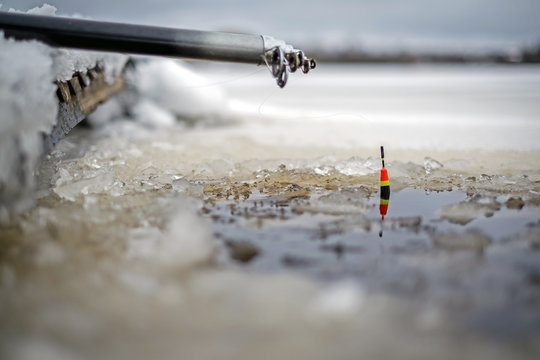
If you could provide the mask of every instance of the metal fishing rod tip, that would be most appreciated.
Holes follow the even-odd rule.
[[[316,68],[316,62],[314,59],[306,58],[305,58],[302,65],[302,71],[306,74],[311,70]]]
[[[292,73],[296,72],[296,71],[301,65],[300,56],[298,52],[290,52],[292,53],[288,53],[286,57],[288,62],[289,70]]]
[[[277,85],[281,88],[285,87],[288,79],[288,74],[289,72],[293,73],[302,68],[302,72],[307,74],[310,70],[315,68],[317,64],[314,59],[306,57],[303,51],[294,49],[284,48],[278,45],[264,51],[263,59],[276,81]]]
[[[309,59],[307,59],[303,62],[303,66],[302,69],[303,73],[307,74],[311,68]]]

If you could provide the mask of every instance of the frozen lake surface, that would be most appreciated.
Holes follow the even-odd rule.
[[[286,90],[276,89],[269,80],[267,70],[253,72],[234,66],[205,67],[210,78],[207,85],[220,84],[231,97],[234,109],[285,121],[296,142],[337,146],[375,146],[386,143],[395,147],[414,148],[432,147],[448,149],[465,148],[510,149],[539,149],[540,121],[538,115],[540,111],[540,66],[458,65],[343,65],[321,64],[316,71],[306,76],[300,73],[291,75]]]

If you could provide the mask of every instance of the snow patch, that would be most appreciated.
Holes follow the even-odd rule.
[[[104,68],[105,81],[111,85],[121,73],[129,56],[102,52],[76,50],[58,49],[52,49],[51,55],[53,59],[53,71],[57,81],[66,81],[71,79],[74,73],[78,72],[86,74],[88,69],[95,68],[98,64]]]
[[[134,78],[135,86],[141,98],[154,103],[154,108],[160,108],[178,118],[186,120],[194,120],[218,121],[226,119],[229,115],[229,107],[224,94],[218,86],[209,86],[208,81],[203,77],[190,70],[187,65],[180,61],[168,59],[152,59],[137,64]]]
[[[57,9],[56,7],[46,3],[44,3],[41,7],[37,6],[25,12],[12,8],[9,9],[8,12],[21,13],[25,13],[33,15],[55,16],[56,14]]]
[[[142,124],[154,127],[166,127],[174,125],[176,123],[176,119],[174,115],[170,112],[157,105],[155,102],[145,99],[143,99],[135,105],[132,110],[134,120]]]
[[[0,32],[0,166],[0,223],[8,222],[13,214],[23,211],[33,204],[35,183],[34,172],[43,149],[43,134],[49,133],[56,122],[58,103],[55,95],[56,89],[54,82],[68,80],[77,72],[86,73],[88,69],[100,65],[104,68],[106,81],[110,83],[118,76],[124,67],[128,57],[124,55],[94,52],[54,49],[37,41],[18,41],[4,38],[4,33]],[[36,15],[55,16],[57,10],[53,5],[46,4],[30,9],[26,13]],[[23,12],[13,9],[9,9],[9,12]]]
[[[57,107],[57,102],[55,98],[55,87],[51,79],[52,61],[49,47],[35,41],[17,42],[3,37],[3,33],[0,33],[0,170],[0,222],[7,222],[11,211],[20,212],[32,204],[32,194],[27,190],[34,187],[35,181],[33,175],[40,154],[42,150],[42,140],[41,133],[50,131],[56,119]]]

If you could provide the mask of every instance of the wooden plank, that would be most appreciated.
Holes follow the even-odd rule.
[[[57,82],[57,95],[59,102],[59,111],[57,117],[57,122],[50,134],[44,134],[44,153],[48,152],[55,144],[68,134],[71,129],[84,119],[96,109],[98,105],[120,92],[125,87],[125,80],[123,74],[116,78],[114,82],[110,84],[105,81],[104,71],[101,67],[97,66],[85,74],[77,73],[70,80],[63,82]]]

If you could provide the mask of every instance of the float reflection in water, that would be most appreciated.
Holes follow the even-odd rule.
[[[384,148],[385,147],[381,146],[381,154],[382,166],[380,174],[380,204],[379,208],[381,217],[381,229],[378,236],[382,237],[383,233],[383,226],[382,222],[383,222],[388,210],[390,195],[390,190],[388,172],[385,167],[384,158]]]

